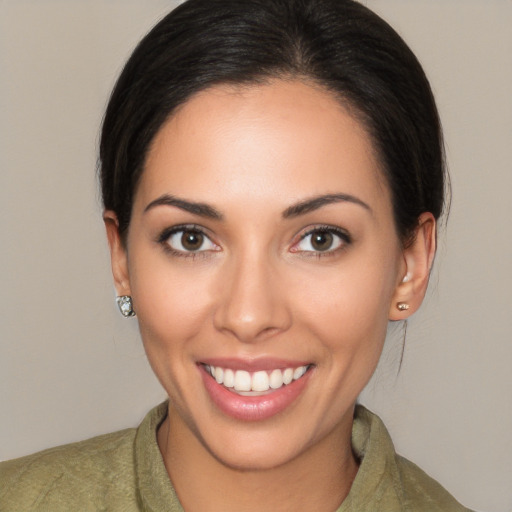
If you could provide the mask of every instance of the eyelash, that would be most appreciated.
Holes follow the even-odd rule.
[[[164,250],[174,256],[186,258],[208,257],[208,253],[215,252],[221,249],[211,240],[209,235],[205,233],[204,229],[196,225],[179,225],[164,230],[158,237],[157,242],[163,246]],[[337,227],[326,225],[318,225],[309,229],[300,236],[298,241],[293,244],[290,250],[294,253],[302,253],[306,257],[313,257],[320,258],[332,256],[345,249],[352,243],[352,237],[344,230]],[[173,235],[186,232],[195,233],[200,235],[211,244],[217,248],[215,249],[191,251],[183,250],[177,250],[170,245],[169,240]],[[339,239],[339,246],[333,249],[329,248],[324,251],[318,250],[303,250],[297,249],[297,246],[313,234],[329,234],[333,235]]]
[[[302,234],[301,233],[299,240],[292,247],[292,252],[302,252],[307,257],[323,258],[333,256],[346,249],[352,242],[351,236],[344,230],[335,226],[325,225],[319,225],[311,228]],[[332,249],[327,249],[324,251],[315,250],[307,251],[293,250],[310,235],[317,234],[329,234],[333,235],[339,239],[339,246]]]
[[[158,237],[157,242],[162,245],[165,251],[174,256],[194,259],[198,257],[207,257],[210,252],[217,252],[218,249],[210,250],[201,250],[193,251],[179,250],[175,249],[170,245],[169,240],[173,235],[186,232],[198,234],[202,236],[216,247],[218,247],[215,243],[211,241],[211,237],[205,233],[204,229],[196,225],[178,225],[164,230]]]

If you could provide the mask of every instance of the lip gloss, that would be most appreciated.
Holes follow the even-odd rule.
[[[289,384],[260,396],[245,396],[229,390],[209,375],[203,365],[198,365],[201,376],[207,392],[214,403],[223,413],[235,419],[246,421],[261,421],[272,417],[283,411],[297,399],[302,392],[309,379],[311,372],[307,371],[302,377],[294,381]]]

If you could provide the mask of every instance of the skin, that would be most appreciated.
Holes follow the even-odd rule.
[[[390,195],[369,137],[362,126],[329,92],[306,82],[277,80],[268,84],[242,87],[217,86],[195,95],[167,121],[155,138],[135,198],[126,246],[120,242],[115,212],[104,212],[112,258],[113,272],[118,295],[132,295],[148,360],[170,398],[169,415],[158,431],[158,442],[169,474],[185,510],[245,511],[256,510],[335,510],[347,495],[359,467],[349,444],[355,400],[377,367],[389,320],[405,319],[419,307],[424,295],[435,250],[435,221],[429,212],[420,216],[415,241],[404,250],[394,225]],[[231,357],[249,360],[267,357],[306,361],[313,365],[307,384],[298,398],[282,412],[262,421],[246,422],[229,417],[215,406],[206,392],[196,363],[210,357]],[[184,253],[180,235],[162,240],[161,233],[170,227],[184,224],[200,227],[208,237],[198,253]],[[349,234],[350,242],[333,235],[333,250],[315,251],[306,233],[320,226],[330,226]],[[213,207],[222,218],[210,218],[167,204],[147,206],[164,195]],[[346,194],[357,200],[328,202],[296,215],[282,215],[293,206],[320,195]],[[409,303],[409,311],[398,311],[397,302]]]

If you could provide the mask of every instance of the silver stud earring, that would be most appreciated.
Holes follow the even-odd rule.
[[[397,309],[400,311],[406,311],[410,308],[409,304],[408,304],[404,302],[398,302],[396,305]]]
[[[126,296],[118,296],[116,299],[117,304],[122,315],[126,318],[130,317],[135,316],[135,312],[133,308],[132,296],[124,295]]]

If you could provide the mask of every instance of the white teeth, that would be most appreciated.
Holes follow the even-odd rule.
[[[241,370],[237,370],[235,374],[234,381],[234,389],[237,391],[251,391],[251,375],[246,371]]]
[[[294,372],[292,368],[287,368],[283,373],[283,383],[286,385],[290,384],[292,382],[293,378]]]
[[[229,369],[226,369],[224,373],[224,381],[223,383],[225,387],[232,388],[234,387],[234,383],[235,379],[233,370]]]
[[[224,377],[224,370],[220,367],[216,367],[215,369],[215,373],[214,377],[218,384],[223,383]]]
[[[277,369],[272,371],[270,375],[269,384],[272,389],[279,389],[283,384],[283,373],[281,370]]]
[[[221,384],[228,388],[233,388],[238,393],[255,392],[260,393],[278,389],[300,378],[306,373],[308,366],[302,366],[295,368],[286,368],[285,370],[275,369],[269,372],[260,370],[252,373],[242,370],[225,369],[221,367],[216,367],[209,365],[204,366],[208,372],[215,379],[217,383]]]
[[[268,391],[269,387],[269,377],[266,371],[258,371],[253,374],[252,379],[252,385],[251,390],[254,391],[260,391],[258,392]]]
[[[303,376],[306,370],[306,367],[302,366],[295,369],[293,375],[293,379],[296,380]]]

